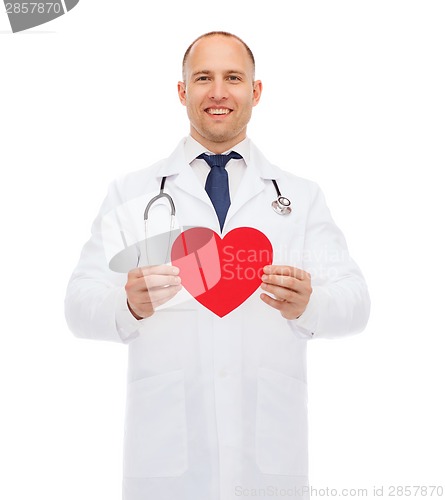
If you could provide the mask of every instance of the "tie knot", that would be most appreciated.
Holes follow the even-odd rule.
[[[238,152],[232,151],[226,155],[222,154],[210,155],[204,153],[198,156],[197,159],[203,159],[207,162],[210,167],[220,167],[225,168],[226,164],[232,159],[242,159],[242,157]]]

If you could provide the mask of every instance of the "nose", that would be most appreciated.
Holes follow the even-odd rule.
[[[209,91],[209,96],[212,100],[219,101],[223,100],[228,98],[228,92],[227,87],[223,79],[221,78],[215,78],[212,83],[211,87]]]

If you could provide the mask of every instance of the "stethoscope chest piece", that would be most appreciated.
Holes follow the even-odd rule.
[[[290,214],[292,210],[290,201],[287,197],[279,196],[276,200],[272,202],[272,206],[274,210],[274,211],[280,215],[285,215]]]
[[[272,207],[275,212],[280,215],[289,215],[292,211],[291,204],[290,200],[286,197],[282,196],[277,184],[276,180],[272,179],[272,182],[275,188],[277,195],[277,199],[272,202]]]

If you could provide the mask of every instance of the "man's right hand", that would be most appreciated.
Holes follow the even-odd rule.
[[[163,304],[175,296],[182,288],[178,268],[170,265],[160,265],[158,266],[147,266],[134,269],[129,272],[127,282],[125,286],[127,297],[127,303],[130,311],[136,319],[141,319],[146,318],[154,314],[155,308]]]

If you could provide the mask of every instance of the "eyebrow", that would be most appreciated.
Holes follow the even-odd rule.
[[[193,72],[191,76],[193,77],[201,74],[210,74],[211,72],[207,70],[201,70],[199,71]]]
[[[201,71],[197,71],[193,72],[191,76],[194,77],[198,75],[209,75],[214,73],[213,71],[207,70],[199,70]],[[237,74],[242,76],[246,76],[245,72],[238,70],[229,70],[224,72],[226,74]]]

